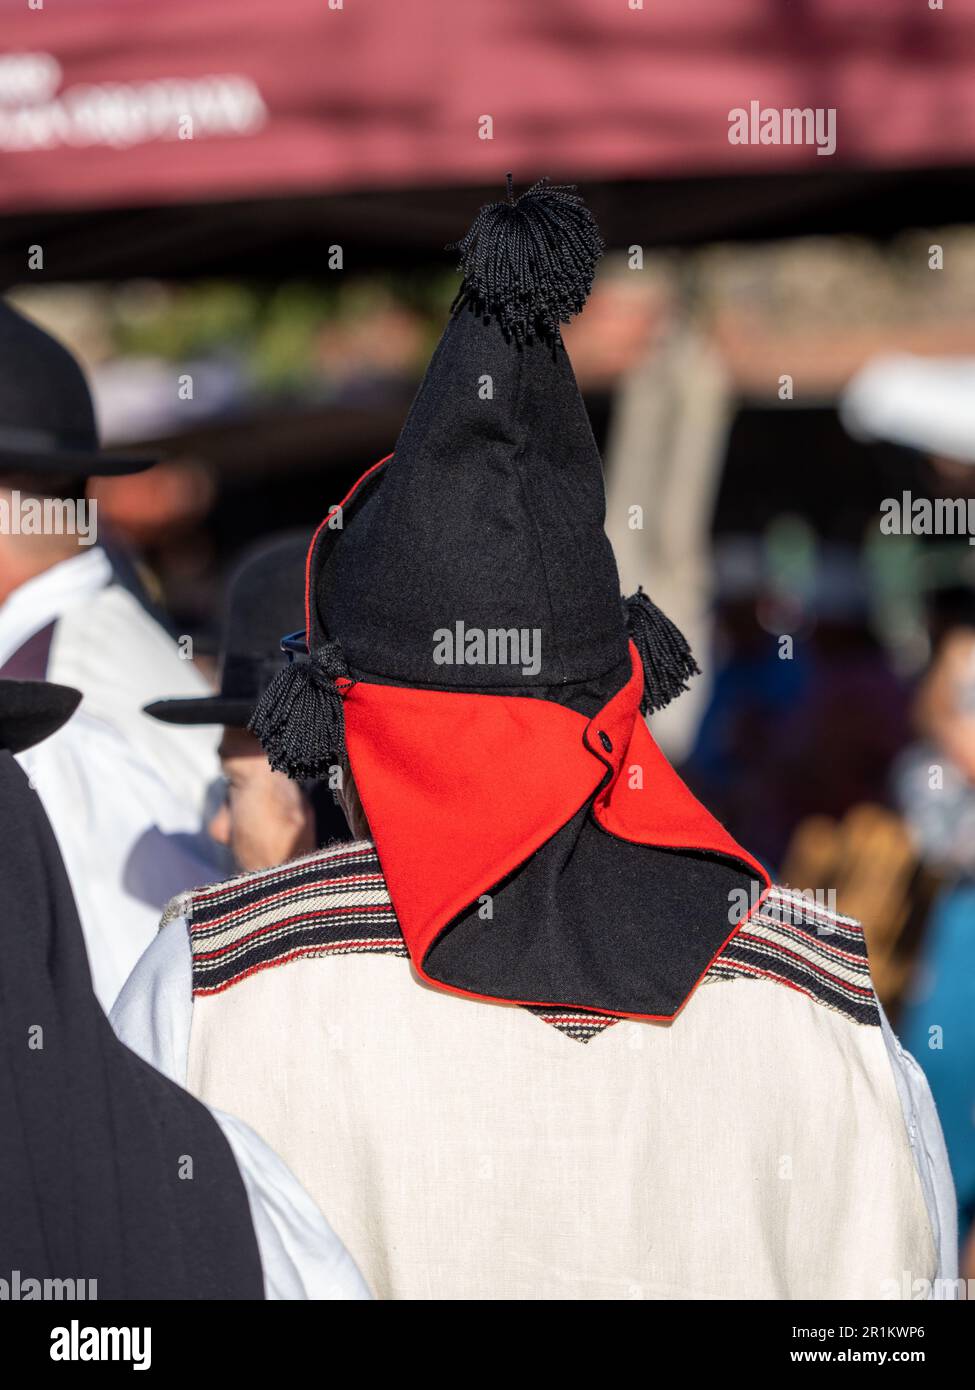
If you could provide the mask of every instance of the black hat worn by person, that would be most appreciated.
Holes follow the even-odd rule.
[[[229,581],[219,665],[219,691],[211,696],[158,700],[144,707],[145,713],[164,722],[188,727],[216,724],[235,729],[246,728],[267,685],[281,666],[281,635],[302,609],[304,589],[304,561],[308,547],[308,533],[297,533],[262,541],[246,550]],[[348,838],[348,828],[329,782],[311,780],[306,788],[314,815],[316,843],[322,844]]]
[[[8,304],[0,300],[0,472],[79,477],[129,474],[150,468],[156,459],[144,456],[105,453],[100,448],[92,398],[82,370],[70,352],[62,344]]]
[[[302,607],[304,588],[303,562],[308,548],[308,533],[299,533],[262,541],[245,552],[229,580],[220,653],[219,691],[211,696],[160,700],[147,705],[144,712],[166,723],[188,725],[220,725],[244,729],[252,717],[261,695],[281,665],[280,637]]]
[[[65,724],[75,711],[81,699],[80,693],[70,688],[43,681],[3,679],[0,683],[0,749],[15,754],[23,751],[44,740]]]
[[[559,329],[585,303],[602,246],[593,219],[574,190],[538,184],[516,200],[485,207],[459,246],[464,274],[461,292],[392,454],[369,470],[319,526],[308,554],[305,616],[309,657],[284,669],[266,692],[253,722],[273,764],[299,777],[347,755],[414,969],[425,981],[457,993],[530,1005],[562,1005],[642,1018],[673,1018],[738,925],[734,906],[769,884],[766,872],[694,798],[655,745],[642,714],[667,705],[697,669],[681,635],[641,592],[624,602],[604,522],[602,465]]]
[[[96,1280],[98,1299],[262,1299],[262,1267],[245,1189],[230,1146],[206,1108],[119,1043],[94,996],[77,912],[51,826],[13,754],[65,722],[81,697],[77,692],[47,683],[0,681],[0,815],[4,828],[0,858],[0,1228],[4,1265],[25,1280]],[[186,1175],[187,1159],[192,1159],[192,1181]]]

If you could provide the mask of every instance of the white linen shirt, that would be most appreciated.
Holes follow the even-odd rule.
[[[18,759],[39,794],[58,841],[79,910],[97,997],[107,1011],[156,928],[161,908],[174,893],[227,872],[227,860],[201,831],[208,792],[219,777],[215,729],[172,729],[142,713],[142,705],[165,696],[196,696],[209,693],[205,679],[131,593],[115,582],[111,564],[103,549],[95,547],[56,565],[15,590],[0,607],[0,668],[32,638],[52,628],[45,666],[32,675],[80,689],[83,699],[78,714],[53,736],[19,755]]]
[[[943,1138],[928,1084],[878,1009],[877,1026],[863,1024],[773,979],[742,978],[702,983],[671,1025],[622,1020],[582,1045],[523,1007],[458,998],[420,982],[403,953],[381,953],[393,931],[382,917],[370,942],[363,902],[389,903],[384,887],[363,883],[327,900],[330,911],[355,918],[350,941],[289,951],[288,921],[313,914],[315,887],[303,898],[279,882],[306,860],[236,881],[242,927],[222,902],[200,952],[227,958],[240,974],[197,993],[186,898],[172,905],[169,919],[130,977],[111,1015],[116,1034],[139,1054],[206,1103],[239,1115],[275,1148],[326,1215],[376,1297],[417,1299],[953,1298],[957,1292],[955,1198]],[[249,969],[247,952],[259,937],[273,958]],[[363,843],[334,847],[339,857],[372,851]],[[247,884],[264,879],[264,911]],[[326,870],[331,849],[306,861]]]
[[[288,1167],[250,1127],[224,1112],[207,1107],[230,1145],[245,1187],[261,1260],[266,1300],[368,1301],[372,1296],[348,1251]]]

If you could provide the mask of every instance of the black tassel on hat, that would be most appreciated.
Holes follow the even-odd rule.
[[[454,305],[470,304],[477,312],[495,319],[506,335],[521,343],[539,334],[560,341],[560,327],[581,310],[592,288],[596,265],[604,248],[595,220],[573,186],[552,185],[544,178],[515,199],[511,174],[507,176],[508,200],[483,206],[464,238],[447,249],[459,250],[464,281]]]
[[[344,760],[346,749],[342,696],[352,685],[343,655],[338,643],[326,642],[306,660],[289,660],[264,692],[247,727],[258,736],[272,767],[297,781],[324,776],[328,769]]]
[[[628,632],[637,648],[644,670],[644,690],[640,705],[641,713],[646,714],[661,710],[689,688],[687,681],[701,672],[685,638],[675,625],[644,593],[641,586],[636,593],[623,600]]]

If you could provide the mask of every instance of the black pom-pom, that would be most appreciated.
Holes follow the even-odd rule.
[[[352,685],[345,662],[338,644],[328,643],[306,660],[289,662],[272,681],[263,694],[247,727],[258,736],[272,767],[297,781],[324,776],[328,769],[344,760],[346,748],[342,694]],[[345,681],[342,691],[335,681]]]
[[[506,335],[520,342],[538,335],[560,340],[560,326],[581,310],[591,290],[596,265],[604,247],[593,216],[573,187],[551,185],[543,178],[515,200],[508,175],[508,201],[483,206],[464,238],[447,249],[459,250],[464,279],[455,304],[470,304],[476,312],[495,318]]]
[[[701,673],[685,638],[673,623],[644,593],[642,588],[624,600],[628,633],[636,645],[644,670],[644,690],[640,706],[641,714],[653,713],[662,709],[689,688],[687,683],[691,676]]]

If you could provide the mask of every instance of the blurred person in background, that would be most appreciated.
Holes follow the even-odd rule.
[[[9,306],[0,303],[0,676],[53,680],[80,689],[83,699],[78,716],[51,738],[21,756],[53,824],[78,904],[97,996],[107,1009],[155,930],[160,909],[179,889],[207,881],[227,865],[200,833],[208,792],[219,775],[214,736],[204,729],[181,737],[146,718],[141,706],[163,691],[189,697],[207,692],[205,678],[117,576],[97,536],[97,511],[84,497],[88,477],[140,471],[152,460],[101,453],[89,390],[79,365],[63,346]]]
[[[866,577],[858,555],[843,547],[827,546],[819,554],[808,595],[791,599],[787,608],[775,601],[755,543],[751,559],[744,544],[725,542],[716,551],[720,599],[717,617],[718,642],[714,688],[687,771],[695,790],[713,797],[718,808],[770,864],[781,864],[794,829],[813,813],[840,818],[853,806],[887,800],[890,767],[908,737],[907,694],[871,628]]]
[[[794,828],[810,815],[823,814],[839,819],[855,805],[888,803],[890,769],[909,736],[907,691],[872,628],[868,579],[861,556],[848,547],[824,546],[818,555],[808,607],[810,633],[794,647],[800,647],[804,668],[801,689],[766,744],[767,785],[779,840],[775,859],[780,857]]]
[[[951,885],[936,901],[927,924],[916,975],[900,1016],[898,1031],[905,1047],[915,1056],[924,1069],[935,1098],[944,1133],[956,1189],[964,1277],[975,1280],[975,881],[967,876]]]
[[[769,730],[777,728],[802,695],[808,666],[805,643],[797,643],[791,660],[782,660],[779,639],[767,624],[771,603],[771,583],[761,540],[737,535],[723,539],[715,546],[714,619],[715,638],[711,692],[689,759],[682,769],[694,791],[770,864],[781,853],[783,838],[779,809],[770,793]]]
[[[347,834],[346,823],[325,780],[301,786],[270,767],[258,738],[247,728],[261,695],[282,664],[281,639],[300,622],[304,601],[304,562],[310,537],[291,534],[259,542],[246,550],[229,582],[219,668],[218,693],[157,701],[146,707],[146,713],[165,724],[188,731],[202,727],[223,726],[219,750],[224,779],[225,796],[207,824],[210,837],[230,851],[237,868],[245,872],[272,867]]]
[[[913,718],[919,739],[899,761],[894,773],[895,792],[926,863],[946,880],[926,926],[916,974],[899,1021],[899,1033],[926,1073],[941,1117],[957,1192],[964,1277],[975,1278],[975,593],[957,586],[929,603],[930,664],[917,689]],[[932,495],[968,500],[975,462],[975,358],[929,358],[897,354],[870,361],[847,387],[841,411],[846,426],[857,436],[890,440],[919,452],[928,461]]]
[[[975,591],[956,587],[933,597],[930,605],[931,661],[917,691],[914,713],[919,739],[898,761],[895,783],[901,807],[926,863],[946,881],[926,926],[915,977],[900,1018],[900,1035],[925,1068],[939,1107],[957,1190],[961,1234],[969,1233],[962,1273],[975,1279]]]
[[[894,770],[895,793],[900,808],[910,827],[923,859],[938,873],[949,876],[975,877],[975,591],[962,585],[934,593],[928,603],[930,659],[916,691],[912,714],[917,739],[898,760]]]

